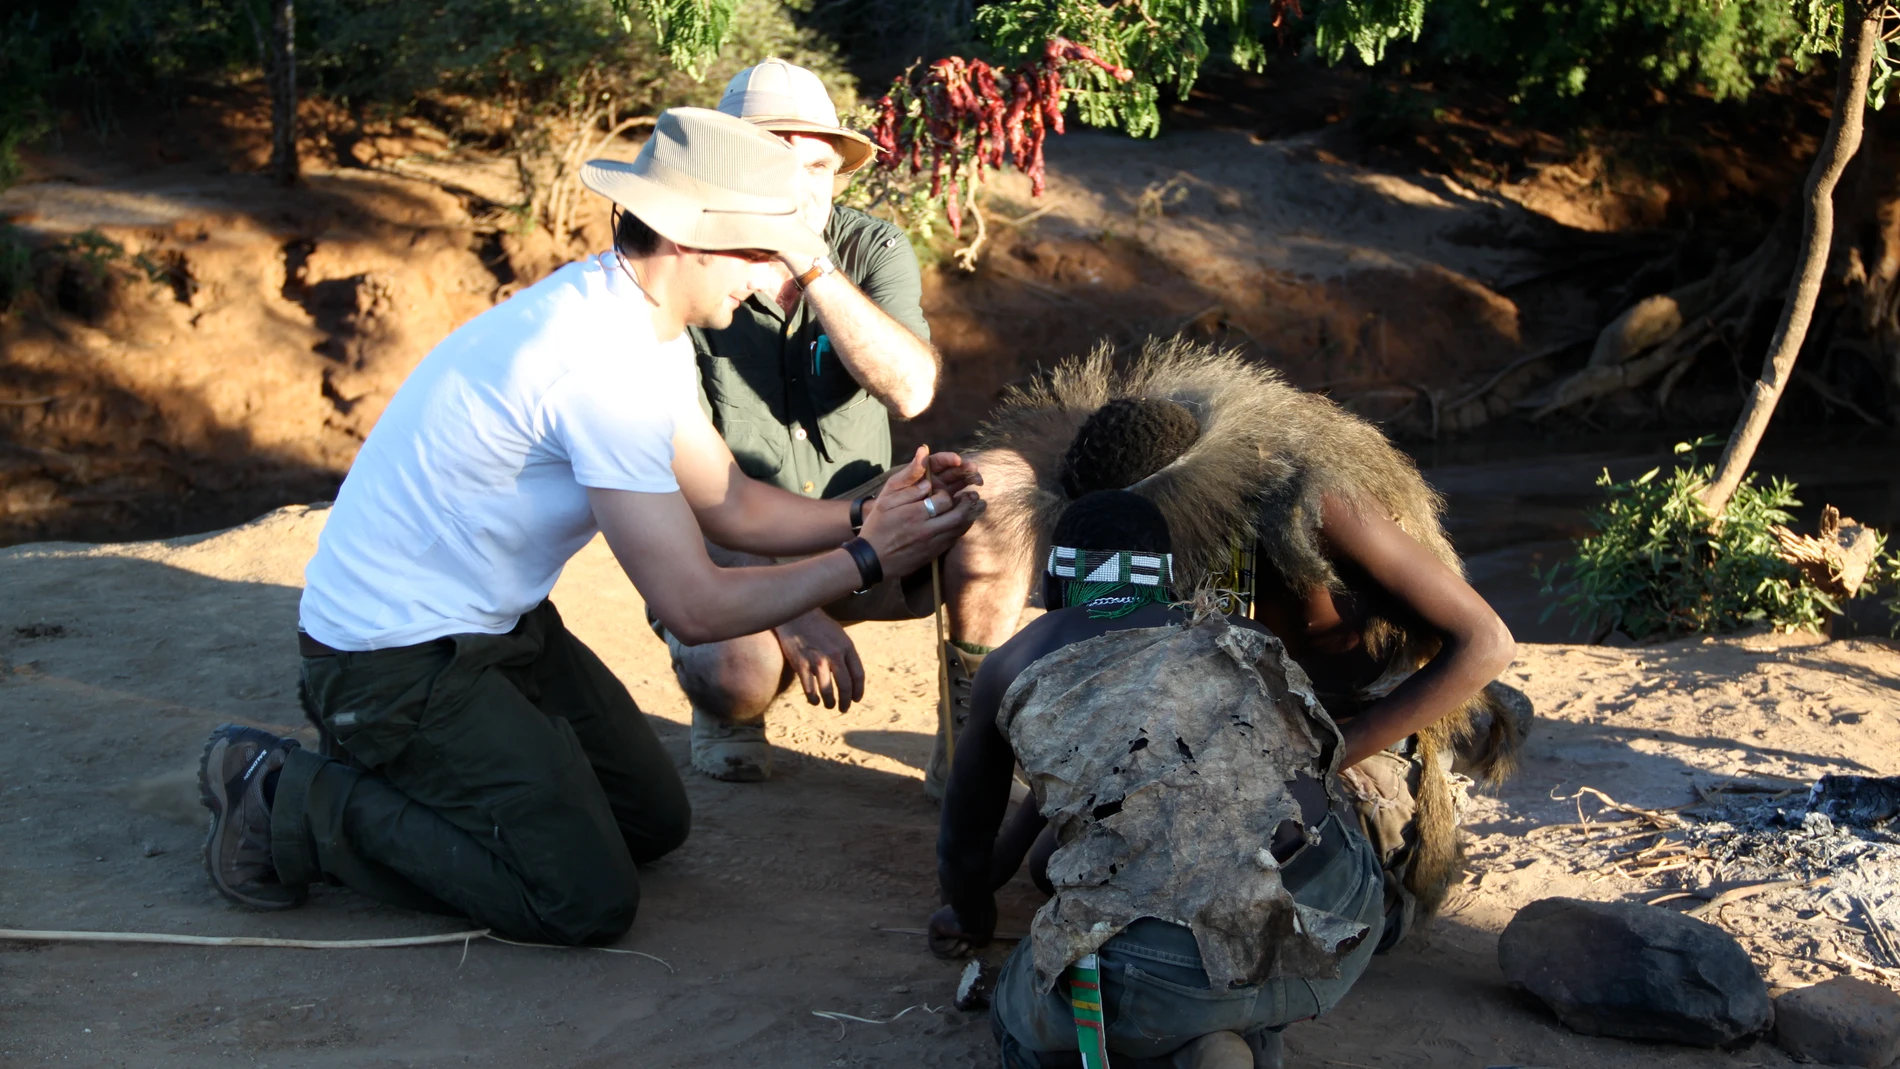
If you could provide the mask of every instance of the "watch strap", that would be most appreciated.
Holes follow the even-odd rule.
[[[835,271],[836,266],[827,255],[816,258],[810,268],[794,277],[801,291],[807,288],[818,279]]]

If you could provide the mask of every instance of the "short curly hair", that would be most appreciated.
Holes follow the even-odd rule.
[[[1138,494],[1119,490],[1091,492],[1071,503],[1063,512],[1052,534],[1053,544],[1069,548],[1090,551],[1125,551],[1163,554],[1172,553],[1171,534],[1165,518],[1158,506]]]
[[[1182,404],[1170,400],[1150,398],[1120,398],[1109,402],[1088,417],[1072,440],[1064,456],[1060,479],[1065,493],[1072,501],[1095,491],[1125,489],[1169,464],[1188,450],[1200,436],[1200,426],[1194,415]]]

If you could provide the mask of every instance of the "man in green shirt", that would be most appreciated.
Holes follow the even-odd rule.
[[[693,330],[704,406],[746,475],[808,497],[854,499],[872,492],[892,461],[891,416],[912,419],[932,403],[941,365],[921,309],[921,273],[906,235],[900,228],[832,200],[875,155],[870,139],[840,125],[833,105],[816,74],[772,58],[736,75],[729,84],[718,109],[781,135],[801,159],[805,222],[827,241],[829,256],[786,258],[787,276],[777,295],[754,293],[724,330]],[[692,755],[697,770],[725,781],[758,781],[771,774],[763,720],[768,705],[797,678],[810,702],[843,708],[862,697],[864,672],[843,623],[927,617],[934,609],[928,568],[904,583],[895,581],[798,618],[770,632],[721,643],[689,647],[665,632],[679,680],[693,708]],[[1011,635],[1028,587],[1027,551],[994,550],[983,532],[976,531],[943,560],[954,643],[949,654],[958,698],[964,694],[980,653]],[[713,547],[715,559],[726,565],[770,562]],[[1007,578],[1000,593],[986,590],[992,574]],[[1012,470],[1005,457],[985,477]]]

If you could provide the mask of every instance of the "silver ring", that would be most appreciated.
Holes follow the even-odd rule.
[[[934,519],[938,514],[938,509],[931,497],[926,497],[923,501],[923,507],[929,517]]]

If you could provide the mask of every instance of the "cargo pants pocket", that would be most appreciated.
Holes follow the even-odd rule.
[[[306,658],[302,670],[309,711],[342,751],[365,769],[375,771],[395,759],[409,747],[428,712],[437,677],[453,658],[453,644],[443,641],[396,649]]]

